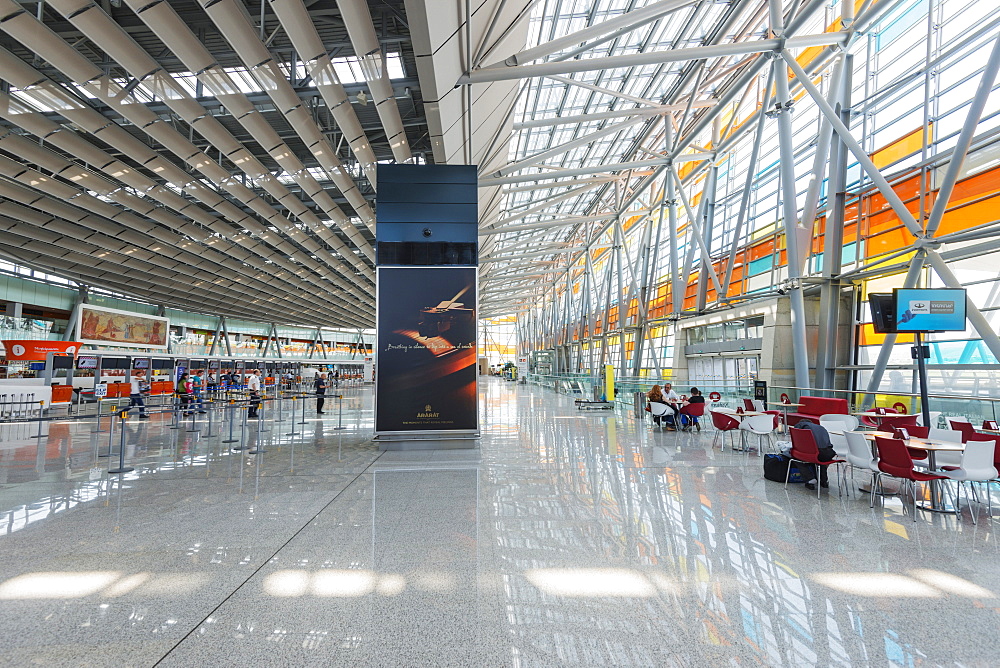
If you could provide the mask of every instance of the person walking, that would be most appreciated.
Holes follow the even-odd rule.
[[[259,369],[254,368],[246,380],[246,388],[249,394],[250,400],[250,406],[247,418],[257,418],[261,397],[260,391],[261,391],[260,373]]]
[[[327,377],[325,373],[321,373],[316,376],[314,383],[315,392],[317,396],[317,414],[323,414],[323,408],[325,400],[325,392],[327,388]]]
[[[130,398],[129,409],[138,406],[140,410],[139,417],[147,420],[150,416],[146,413],[146,409],[143,397],[143,393],[148,391],[148,384],[145,378],[145,370],[141,369],[135,369],[130,380]]]

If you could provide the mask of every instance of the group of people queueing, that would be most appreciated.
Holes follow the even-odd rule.
[[[652,404],[663,404],[667,409],[662,415],[658,415],[659,411],[652,411],[654,424],[659,425],[663,422],[668,430],[675,430],[680,422],[677,417],[681,414],[681,409],[686,405],[699,403],[704,404],[705,400],[697,386],[690,388],[690,395],[678,395],[672,388],[672,383],[665,383],[662,389],[659,385],[654,385],[646,395],[649,403],[646,410],[650,410]],[[693,425],[692,421],[681,425],[681,429],[688,429]]]

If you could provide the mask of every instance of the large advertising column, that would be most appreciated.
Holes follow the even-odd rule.
[[[379,165],[378,170],[377,247],[377,309],[375,439],[381,449],[414,449],[475,447],[478,437],[477,375],[478,186],[475,166],[443,165]]]

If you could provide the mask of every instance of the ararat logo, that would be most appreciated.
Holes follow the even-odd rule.
[[[416,418],[422,418],[427,419],[438,418],[440,414],[437,412],[433,412],[432,406],[430,404],[426,404],[423,411],[416,414]]]

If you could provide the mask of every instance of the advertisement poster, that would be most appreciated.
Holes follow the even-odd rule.
[[[896,324],[898,332],[962,331],[966,329],[966,293],[964,289],[915,289],[899,288],[894,291],[896,309]]]
[[[477,269],[473,267],[383,267],[378,269],[378,304],[376,394],[376,432],[477,430],[478,426],[476,393],[477,333],[476,298]]]
[[[150,348],[167,350],[169,327],[169,319],[83,304],[79,306],[80,312],[77,321],[77,340],[90,344]]]

